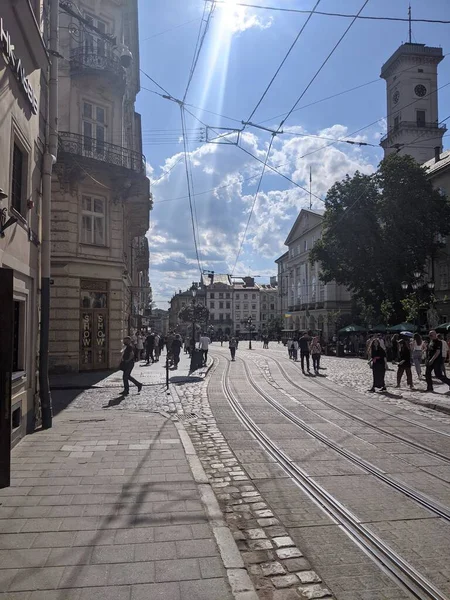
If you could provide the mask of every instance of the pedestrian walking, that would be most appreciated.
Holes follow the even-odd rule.
[[[171,346],[171,353],[172,353],[174,369],[177,370],[180,359],[180,354],[182,346],[182,340],[180,335],[176,334]]]
[[[310,354],[309,345],[311,341],[312,332],[308,331],[309,332],[304,332],[299,341],[300,352],[301,362],[301,368],[304,374],[305,372],[305,360],[308,373],[310,373]]]
[[[398,345],[398,357],[399,359],[397,373],[397,383],[396,387],[400,389],[401,380],[404,373],[406,372],[407,383],[410,389],[414,389],[413,386],[411,368],[411,352],[409,344],[406,340],[400,339]]]
[[[136,336],[136,360],[141,360],[144,349],[144,335],[140,332],[138,332]]]
[[[159,360],[160,355],[161,351],[160,346],[160,337],[158,333],[155,333],[154,338],[154,362],[158,362]]]
[[[153,364],[154,360],[154,356],[153,354],[154,350],[154,347],[155,337],[153,333],[149,333],[146,339],[145,343],[145,347],[146,355],[145,354],[146,365],[150,365],[150,360]]]
[[[386,354],[385,350],[381,346],[379,341],[376,337],[372,340],[369,353],[370,357],[370,364],[372,369],[373,381],[372,388],[368,391],[375,392],[375,388],[379,388],[383,391],[386,391],[385,380],[385,374],[387,366]]]
[[[298,355],[299,343],[297,340],[293,340],[292,347],[292,358],[296,363],[298,359]]]
[[[438,334],[437,338],[441,341],[442,347],[442,358],[441,365],[443,374],[446,375],[446,371],[445,364],[446,363],[448,358],[449,348],[447,343],[442,335],[443,334]]]
[[[319,375],[320,363],[320,359],[322,350],[319,338],[320,337],[316,336],[312,338],[312,339],[309,347],[313,365],[313,369],[316,375]]]
[[[287,342],[287,346],[289,359],[292,359],[293,357],[293,345],[294,341],[290,339],[288,339]]]
[[[231,337],[229,341],[229,348],[231,356],[231,360],[234,361],[235,361],[235,357],[237,346],[237,341],[235,337]]]
[[[200,337],[199,342],[199,346],[203,354],[203,365],[206,366],[209,346],[211,342],[210,338],[207,336],[205,332],[203,332],[203,333]]]
[[[413,338],[411,342],[412,360],[416,370],[417,376],[420,381],[422,377],[421,371],[421,367],[422,359],[426,351],[425,347],[425,343],[424,343],[420,334],[416,333]]]
[[[131,381],[138,389],[138,393],[140,393],[143,386],[142,383],[131,377],[131,373],[134,367],[135,361],[135,355],[133,346],[132,341],[130,336],[126,336],[123,341],[125,347],[123,351],[121,363],[119,368],[123,371],[123,379],[124,389],[121,393],[121,395],[125,396],[129,395],[129,382]]]
[[[450,379],[445,376],[442,372],[442,342],[437,337],[436,331],[432,330],[429,333],[430,341],[427,348],[427,355],[425,377],[427,385],[427,392],[433,392],[432,374],[434,371],[434,376],[450,386]]]

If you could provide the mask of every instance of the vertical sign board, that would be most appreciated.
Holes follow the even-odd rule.
[[[13,298],[13,269],[0,268],[0,489],[10,485],[11,449],[11,381],[13,362],[13,309],[14,305]]]

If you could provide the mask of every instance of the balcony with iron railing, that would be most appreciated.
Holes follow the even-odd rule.
[[[437,130],[441,133],[445,133],[447,127],[444,123],[432,122],[423,121],[419,119],[415,121],[401,121],[393,126],[388,131],[385,135],[381,137],[380,142],[381,144],[386,141],[394,135],[402,130],[407,129],[412,129],[416,130],[419,129],[423,130],[425,136],[426,130],[431,130],[434,134]]]
[[[59,134],[59,151],[61,156],[70,155],[78,156],[83,159],[88,159],[114,167],[117,167],[131,171],[138,174],[145,174],[146,170],[146,161],[145,156],[138,152],[123,147],[71,132],[60,131]]]
[[[125,70],[121,64],[118,57],[111,51],[99,52],[86,46],[81,46],[71,50],[70,62],[71,72],[74,75],[78,75],[83,74],[99,76],[105,76],[111,79],[123,91],[126,83]]]

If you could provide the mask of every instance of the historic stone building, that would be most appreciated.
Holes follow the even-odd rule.
[[[278,286],[274,281],[269,284],[259,284],[260,296],[260,327],[263,332],[272,329],[275,321],[279,322],[280,317],[279,298]]]
[[[11,425],[4,423],[5,428],[11,426],[13,444],[28,431],[32,431],[39,416],[37,386],[40,271],[40,241],[42,182],[42,160],[46,142],[45,131],[49,61],[43,37],[44,28],[41,20],[43,1],[3,0],[0,4],[0,254],[1,317],[2,345],[8,340],[8,328],[12,326],[12,396]],[[2,416],[4,402],[9,402],[9,392],[2,385],[0,403]],[[9,432],[0,430],[0,437],[9,438]],[[12,290],[6,285],[12,274]],[[12,309],[12,318],[6,317]]]
[[[255,282],[254,278],[250,277],[244,277],[241,279],[235,279],[233,287],[234,295],[233,294],[234,332],[238,335],[243,335],[247,336],[249,332],[247,322],[251,316],[252,332],[259,333],[261,329],[261,323],[260,319],[261,315],[260,304],[260,287]]]
[[[284,324],[284,329],[300,331],[309,329],[322,331],[325,340],[335,333],[335,323],[338,316],[349,313],[351,308],[351,295],[345,287],[332,282],[325,284],[319,279],[320,267],[318,263],[311,265],[309,259],[309,253],[315,243],[321,236],[323,224],[323,217],[320,213],[302,208],[285,242],[289,250],[277,260],[278,268],[279,298]]]
[[[420,164],[432,158],[437,147],[440,152],[442,145],[442,139],[447,127],[439,124],[438,112],[437,75],[437,67],[444,57],[442,48],[429,47],[424,44],[410,43],[403,43],[393,54],[383,66],[381,72],[381,77],[386,80],[387,102],[387,133],[380,141],[386,155],[396,152],[412,155]]]
[[[59,79],[59,154],[54,170],[52,193],[52,303],[50,341],[51,368],[55,371],[71,371],[113,368],[119,363],[123,336],[141,325],[150,294],[148,277],[149,261],[148,241],[145,237],[148,228],[151,199],[145,161],[142,151],[140,115],[135,112],[135,101],[139,88],[139,64],[137,0],[99,0],[92,2],[61,2],[60,27],[60,54],[68,60],[60,60]]]
[[[178,316],[181,310],[188,305],[192,304],[194,297],[192,293],[192,287],[196,287],[195,303],[205,305],[206,299],[206,292],[204,288],[201,284],[193,283],[191,289],[184,291],[181,290],[172,297],[170,301],[170,306],[168,318],[168,326],[170,330],[174,330],[180,333],[184,336],[189,329],[190,324],[181,321]],[[190,329],[192,332],[192,327]]]

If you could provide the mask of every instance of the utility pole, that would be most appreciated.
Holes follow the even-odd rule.
[[[412,41],[412,28],[411,9],[411,4],[409,4],[408,14],[409,26],[409,42],[411,45]]]
[[[50,70],[47,109],[46,136],[46,145],[43,159],[42,198],[42,226],[41,261],[41,306],[39,379],[43,429],[52,428],[52,403],[48,376],[49,364],[49,333],[50,309],[51,227],[51,202],[52,170],[57,158],[58,142],[58,72],[59,0],[49,0],[50,28],[49,44],[50,64]]]

